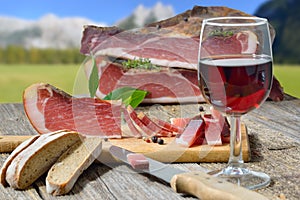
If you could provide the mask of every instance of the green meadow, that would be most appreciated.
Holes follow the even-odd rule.
[[[29,64],[12,64],[10,65],[0,65],[0,102],[22,102],[22,94],[25,89],[32,84],[42,82],[51,84],[67,92],[72,93],[74,81],[76,77],[77,72],[81,65],[71,64],[64,64],[60,65],[56,64],[55,65],[45,64],[39,64],[35,65]]]
[[[44,65],[40,64],[36,65],[28,64],[18,64],[4,65],[0,64],[0,103],[13,102],[22,102],[22,94],[25,89],[32,84],[40,82],[49,83],[69,93],[73,92],[74,83],[78,72],[80,68],[80,65],[74,64],[67,64],[57,65],[46,64]],[[274,69],[274,73],[277,78],[283,86],[285,92],[293,96],[300,98],[300,66],[286,65],[276,65]]]
[[[275,65],[274,70],[275,77],[277,78],[283,87],[284,88],[284,92],[298,98],[300,98],[300,65]]]

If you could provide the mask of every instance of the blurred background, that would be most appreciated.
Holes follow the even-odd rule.
[[[29,0],[23,1],[11,0],[1,2],[0,15],[0,103],[11,102],[21,102],[24,89],[33,83],[40,82],[49,83],[66,91],[72,93],[75,78],[81,64],[85,58],[79,51],[82,34],[83,26],[89,24],[100,26],[119,26],[126,29],[143,26],[148,23],[168,18],[191,9],[196,5],[203,6],[227,6],[256,16],[268,18],[276,31],[276,36],[273,46],[275,68],[274,73],[284,88],[285,92],[293,96],[300,98],[300,65],[300,0],[253,0],[248,3],[229,0],[193,0],[185,1],[169,0],[151,1],[143,0],[139,1],[135,0],[128,1],[114,0],[104,2],[95,0],[76,1],[70,0]]]

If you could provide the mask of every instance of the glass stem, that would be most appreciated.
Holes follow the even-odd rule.
[[[242,146],[241,127],[241,116],[231,116],[230,119],[231,124],[230,139],[230,155],[229,159],[228,164],[229,167],[238,168],[243,168],[243,163],[242,150]]]

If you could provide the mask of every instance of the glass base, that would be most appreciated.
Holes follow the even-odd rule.
[[[223,168],[225,169],[209,172],[209,174],[217,177],[225,179],[230,182],[246,188],[251,190],[255,190],[260,189],[266,187],[270,184],[271,179],[270,178],[267,174],[260,172],[252,171],[248,169],[244,168],[228,166],[229,167]]]

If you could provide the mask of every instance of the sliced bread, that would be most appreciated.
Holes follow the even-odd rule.
[[[76,132],[63,130],[42,135],[26,148],[19,153],[15,157],[11,162],[7,169],[6,174],[6,180],[8,184],[12,187],[16,189],[24,189],[31,185],[37,179],[51,168],[51,167],[60,156],[64,152],[71,146],[78,141],[82,139],[82,136]]]
[[[89,167],[93,163],[95,159],[97,159],[101,152],[102,146],[102,139],[99,137],[88,137],[83,140],[79,141],[66,151],[57,161],[51,168],[48,172],[46,179],[46,188],[47,192],[53,195],[62,195],[68,193],[73,187],[76,181],[83,171]]]
[[[7,186],[9,184],[6,181],[6,172],[8,167],[11,163],[14,158],[22,151],[25,149],[35,141],[40,135],[35,135],[21,143],[9,156],[5,161],[0,171],[0,179],[1,183],[3,186]]]

